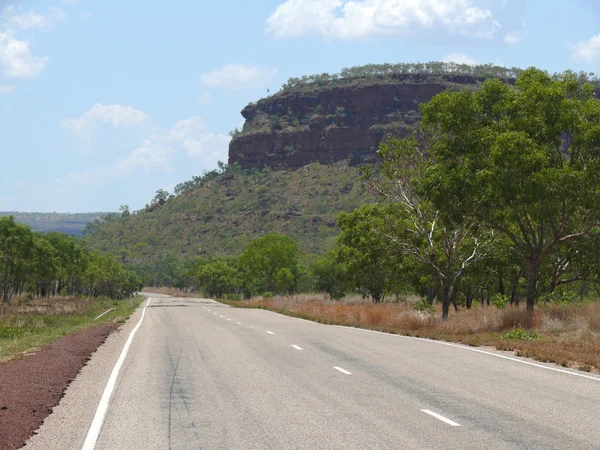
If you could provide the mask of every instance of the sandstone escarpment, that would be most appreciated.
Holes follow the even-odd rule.
[[[326,164],[343,159],[359,162],[374,159],[379,145],[387,134],[403,136],[410,132],[420,121],[418,105],[447,89],[475,89],[483,82],[484,78],[468,76],[449,76],[429,77],[421,75],[402,75],[388,79],[370,78],[333,86],[317,87],[296,92],[282,92],[253,104],[248,105],[242,112],[246,122],[242,131],[234,135],[229,151],[229,164],[237,163],[244,169],[268,167],[277,168],[299,168],[314,161]]]

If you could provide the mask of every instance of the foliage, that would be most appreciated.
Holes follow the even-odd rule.
[[[201,267],[198,271],[198,278],[197,288],[213,297],[219,298],[226,294],[238,292],[242,285],[242,280],[240,274],[237,269],[229,264],[225,261],[220,261],[216,260]]]
[[[532,332],[526,331],[520,328],[516,328],[518,329],[506,331],[502,336],[501,340],[532,340],[541,339],[538,335]]]
[[[425,298],[422,298],[415,302],[414,302],[412,306],[414,310],[430,315],[435,315],[436,311],[435,307]]]
[[[336,218],[341,211],[349,212],[362,204],[374,201],[374,195],[362,193],[359,171],[344,161],[329,166],[313,164],[296,171],[242,171],[237,165],[229,166],[220,174],[206,175],[196,181],[191,180],[185,188],[176,189],[178,195],[153,212],[138,211],[125,218],[119,215],[114,221],[92,223],[84,240],[99,251],[117,254],[122,248],[132,253],[126,263],[149,275],[149,283],[164,285],[158,264],[169,255],[184,260],[191,260],[198,256],[215,257],[238,255],[251,240],[268,232],[290,235],[306,253],[324,254],[330,250],[339,231],[336,226]],[[271,224],[272,228],[267,231],[264,224]],[[346,186],[342,193],[339,186]]]
[[[14,295],[28,292],[38,297],[50,297],[58,294],[77,296],[85,295],[89,297],[104,296],[120,299],[131,295],[142,288],[143,284],[135,273],[126,269],[116,256],[91,251],[84,242],[74,237],[61,233],[53,232],[46,234],[31,231],[27,226],[17,224],[12,216],[0,217],[0,285],[3,303],[9,303]]]
[[[387,240],[379,231],[383,226],[385,219],[385,210],[377,205],[364,205],[351,213],[341,213],[337,222],[341,232],[337,242],[335,257],[354,288],[365,297],[370,296],[374,303],[380,303],[394,289],[395,285],[401,281],[402,253],[393,252]]]
[[[343,265],[338,263],[339,257],[336,251],[332,251],[325,256],[316,258],[313,262],[311,268],[311,275],[314,280],[314,286],[316,291],[326,293],[333,299],[340,299],[346,295],[351,289],[351,283]]]
[[[582,83],[572,72],[554,77],[540,70],[528,69],[518,80],[516,89],[495,80],[487,80],[478,92],[444,92],[423,107],[423,131],[431,141],[429,151],[436,164],[426,173],[422,187],[434,204],[456,221],[475,220],[507,238],[521,259],[527,280],[527,308],[532,312],[538,296],[543,265],[559,253],[596,232],[600,210],[600,155],[597,150],[600,145],[600,102],[595,98],[592,85]]]
[[[496,308],[501,309],[506,308],[509,302],[508,296],[500,294],[495,294],[492,298],[491,302]]]
[[[429,76],[452,75],[466,75],[476,77],[498,77],[508,79],[515,79],[522,73],[522,69],[496,66],[491,64],[479,65],[458,64],[453,62],[430,62],[428,63],[420,63],[374,64],[345,68],[338,74],[331,75],[326,73],[298,78],[290,78],[287,83],[282,86],[282,91],[288,91],[297,90],[307,86],[323,86],[333,83],[340,83],[363,78],[371,78],[375,77],[386,78],[396,77],[402,75],[424,75]]]
[[[270,234],[256,239],[249,243],[239,259],[240,270],[254,291],[288,292],[292,290],[299,263],[299,251],[297,243],[287,235]]]

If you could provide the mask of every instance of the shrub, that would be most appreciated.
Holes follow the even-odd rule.
[[[266,299],[274,297],[273,296],[273,294],[274,293],[266,291],[268,292],[263,292],[261,295],[262,297]]]
[[[494,306],[499,309],[503,309],[507,307],[509,300],[508,296],[500,294],[496,294],[492,297],[491,301]]]
[[[504,340],[532,340],[541,339],[536,333],[526,331],[520,328],[514,330],[506,331],[503,335],[501,339]]]
[[[422,313],[428,314],[432,315],[436,313],[435,307],[434,306],[430,304],[428,300],[424,298],[423,298],[412,304],[413,309]]]

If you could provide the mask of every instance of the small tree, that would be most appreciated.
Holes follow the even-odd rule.
[[[354,288],[365,297],[371,297],[374,303],[381,303],[388,293],[394,290],[395,285],[400,282],[401,265],[402,261],[400,254],[391,252],[389,242],[381,232],[385,220],[383,208],[378,205],[371,205],[362,206],[351,213],[341,213],[338,219],[338,225],[341,230],[337,243],[335,256],[337,262]]]
[[[281,270],[286,269],[295,277],[299,260],[299,251],[298,246],[294,240],[287,235],[269,234],[251,241],[240,257],[239,262],[240,270],[246,275],[247,283],[253,286],[256,290],[273,292],[278,291],[278,282],[281,282],[284,276]]]

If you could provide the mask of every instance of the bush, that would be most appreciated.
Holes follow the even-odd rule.
[[[506,331],[503,335],[501,339],[504,340],[533,340],[540,339],[540,337],[534,333],[526,331],[520,328],[514,330]]]
[[[494,306],[499,309],[503,309],[507,307],[509,300],[508,296],[500,294],[496,294],[492,297],[491,301]]]
[[[430,304],[428,300],[424,298],[423,298],[412,304],[413,309],[422,313],[433,315],[437,312],[436,311],[434,306]]]
[[[264,292],[260,295],[264,298],[266,299],[268,298],[272,298],[274,293],[266,291],[268,292]]]

